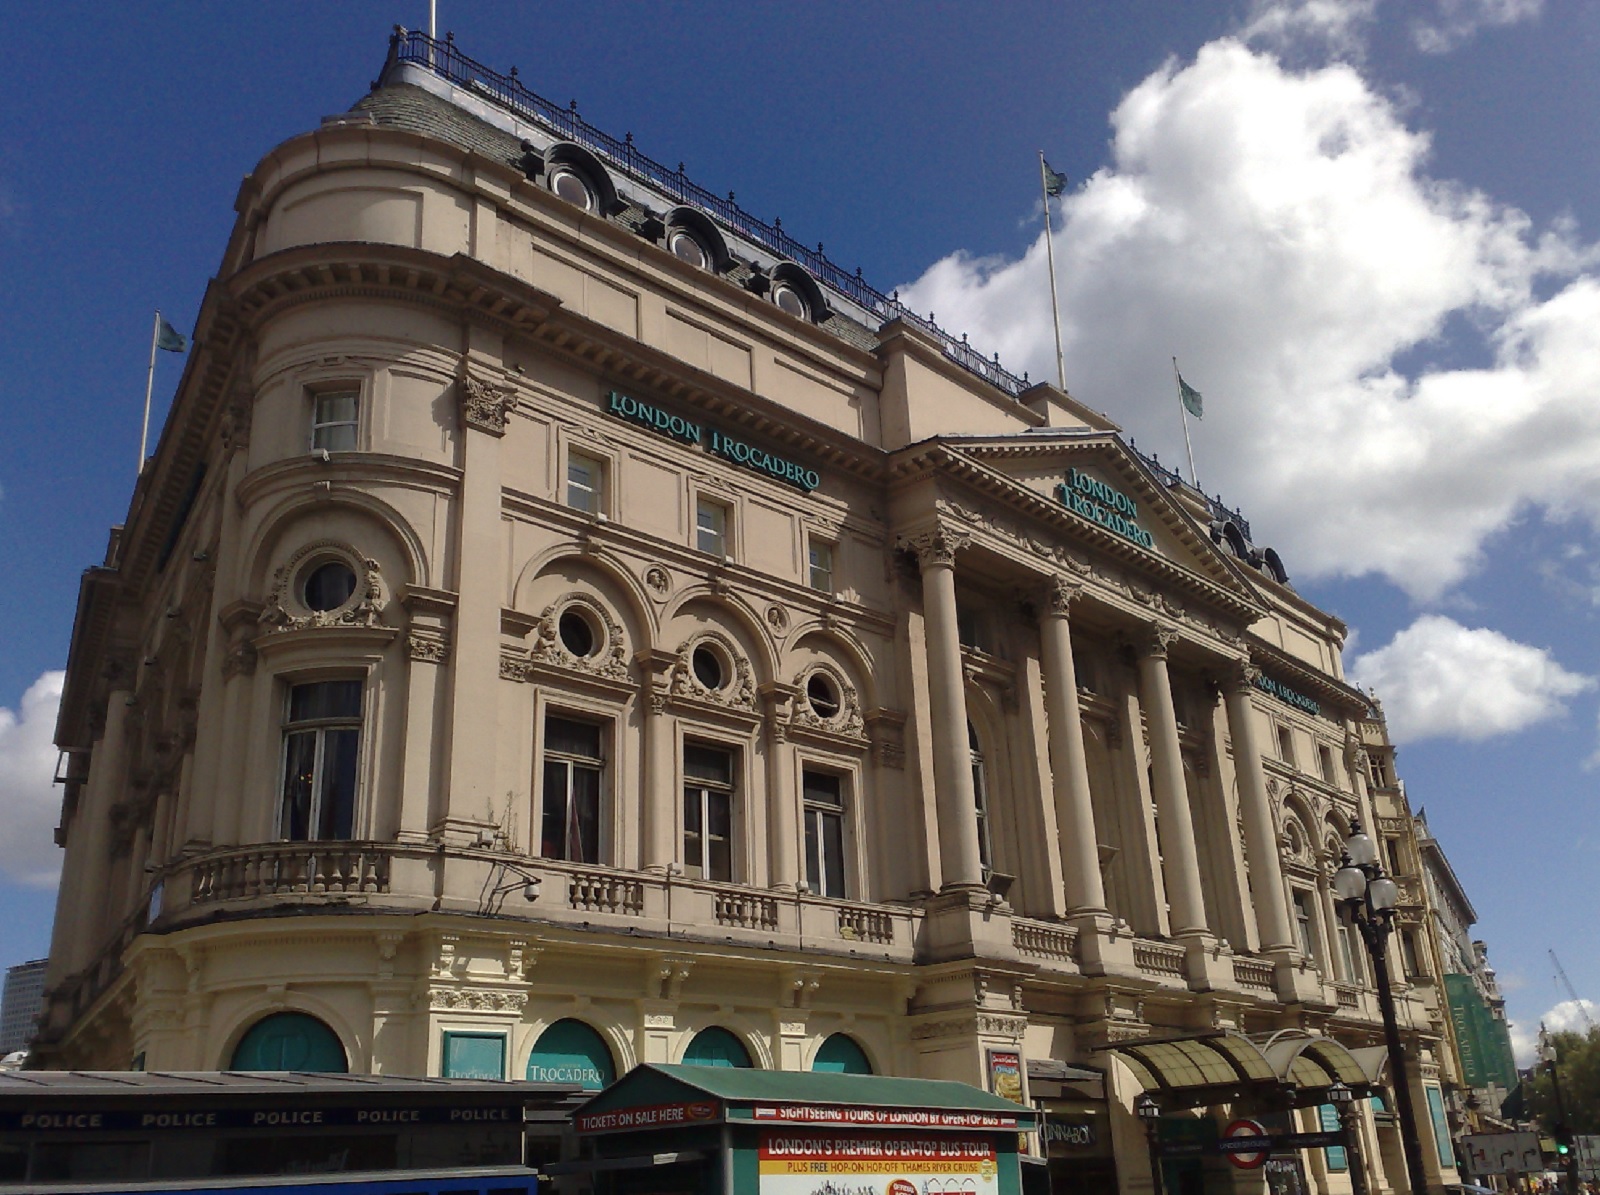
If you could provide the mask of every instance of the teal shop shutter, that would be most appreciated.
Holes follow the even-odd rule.
[[[1346,1148],[1341,1146],[1334,1146],[1325,1148],[1325,1160],[1330,1171],[1344,1171],[1348,1169],[1348,1161]],[[1329,1103],[1319,1106],[1320,1127],[1324,1131],[1337,1131],[1341,1126],[1339,1114],[1335,1105]]]
[[[729,1030],[714,1026],[701,1031],[690,1043],[683,1058],[684,1064],[706,1066],[740,1068],[751,1068],[753,1064],[747,1051],[741,1042]]]
[[[835,1033],[825,1040],[813,1061],[812,1071],[817,1072],[869,1075],[874,1073],[870,1062],[863,1050],[853,1039],[843,1033]]]
[[[330,1073],[347,1073],[348,1064],[343,1048],[334,1032],[320,1020],[302,1013],[278,1013],[265,1017],[250,1028],[235,1048],[229,1069],[249,1071],[300,1071]]]
[[[542,1082],[579,1083],[585,1091],[599,1091],[615,1080],[614,1064],[609,1050],[599,1033],[588,1025],[575,1019],[563,1019],[551,1025],[542,1033],[529,1057],[526,1072],[527,1080]]]

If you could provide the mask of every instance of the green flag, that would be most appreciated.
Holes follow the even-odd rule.
[[[156,343],[156,347],[161,350],[180,353],[186,351],[187,345],[186,338],[171,326],[162,316],[159,321]]]
[[[1041,163],[1044,189],[1047,197],[1058,197],[1064,194],[1069,184],[1067,174],[1055,171],[1041,155]]]
[[[1201,393],[1188,384],[1179,373],[1178,380],[1180,391],[1180,399],[1184,408],[1197,419],[1203,417],[1203,403]]]

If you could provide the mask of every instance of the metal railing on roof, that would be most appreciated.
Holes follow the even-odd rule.
[[[818,282],[869,311],[883,323],[901,318],[937,341],[948,359],[1014,397],[1030,386],[1026,376],[1019,377],[1001,366],[997,354],[989,360],[970,346],[965,336],[958,340],[900,302],[897,295],[885,295],[864,281],[859,268],[851,273],[825,257],[821,243],[812,250],[784,232],[778,220],[769,224],[736,205],[732,195],[718,196],[688,180],[681,163],[675,170],[645,155],[634,146],[631,132],[621,141],[589,124],[578,115],[575,102],[564,108],[532,92],[520,82],[515,66],[505,75],[463,54],[454,44],[453,33],[440,40],[397,26],[391,40],[389,62],[418,64],[451,83],[485,96],[514,113],[533,119],[561,137],[585,146],[634,178],[683,203],[700,208],[775,255],[803,266]]]
[[[1250,524],[1238,510],[1229,508],[1218,498],[1197,491],[1205,501],[1212,517],[1220,522],[1231,521],[1238,525],[1246,541],[1253,542]],[[1195,490],[1195,486],[1183,479],[1179,473],[1161,464],[1154,456],[1145,454],[1130,443],[1130,448],[1161,482],[1170,488],[1179,485]]]

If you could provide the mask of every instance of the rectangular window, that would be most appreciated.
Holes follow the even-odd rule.
[[[833,544],[812,537],[808,542],[809,587],[825,594],[834,592],[833,579]]]
[[[502,1034],[444,1031],[441,1069],[443,1077],[502,1081],[505,1077],[506,1036]]]
[[[1320,771],[1322,778],[1326,783],[1333,785],[1337,784],[1333,753],[1329,746],[1320,743],[1317,748]]]
[[[812,893],[842,900],[846,895],[844,844],[844,806],[842,777],[836,774],[806,769],[803,773],[803,791],[807,882]]]
[[[313,396],[313,413],[311,433],[312,450],[341,451],[355,450],[357,446],[359,395],[355,390],[334,392],[318,393]]]
[[[972,607],[963,604],[957,606],[957,624],[958,640],[961,645],[979,650],[985,650],[985,645],[981,616]]]
[[[295,685],[289,690],[284,732],[282,801],[279,834],[285,840],[347,840],[353,837],[362,697],[362,680],[337,680]]]
[[[1358,984],[1366,982],[1360,962],[1361,951],[1356,947],[1360,940],[1360,931],[1354,924],[1349,910],[1341,905],[1338,910],[1338,933],[1341,952],[1349,982]]]
[[[1315,947],[1310,894],[1302,890],[1296,890],[1293,894],[1293,904],[1300,946],[1305,956],[1314,961],[1319,961]]]
[[[1387,837],[1384,841],[1391,876],[1400,874],[1400,856],[1398,839]]]
[[[727,749],[686,743],[684,751],[684,862],[686,874],[691,877],[722,881],[732,881],[732,819],[734,792],[734,753]]]
[[[570,452],[568,456],[566,503],[571,508],[597,515],[605,512],[604,491],[605,469],[604,462],[580,452]]]
[[[708,498],[697,499],[696,519],[696,545],[699,550],[721,557],[728,556],[728,534],[729,510],[727,506]]]
[[[1422,974],[1417,942],[1414,931],[1405,928],[1400,935],[1400,942],[1403,966],[1407,977],[1416,977]]]
[[[992,843],[988,810],[984,758],[979,748],[975,733],[969,724],[968,731],[972,781],[974,793],[981,872],[986,883],[993,870]]]
[[[600,813],[603,766],[601,726],[551,715],[546,718],[544,736],[543,803],[540,854],[544,857],[587,863],[600,863]]]
[[[1295,760],[1292,732],[1288,726],[1280,724],[1276,726],[1276,731],[1279,759],[1293,767]]]

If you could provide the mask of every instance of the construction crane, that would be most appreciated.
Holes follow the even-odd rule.
[[[1594,1021],[1588,1012],[1588,1002],[1580,999],[1553,949],[1548,952],[1556,972],[1556,976],[1583,1019],[1588,1032],[1592,1033],[1596,1027]]]

